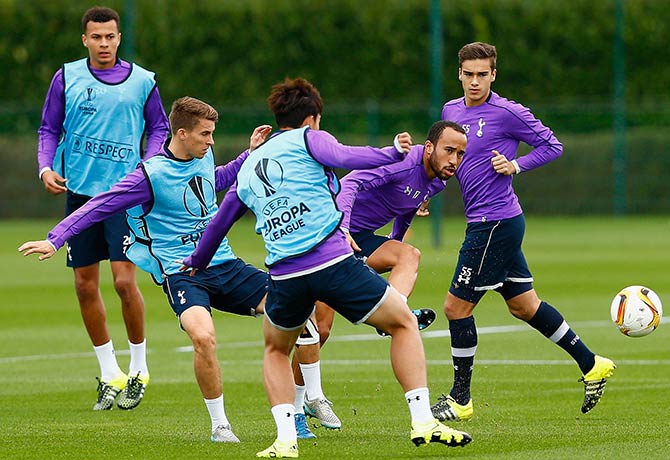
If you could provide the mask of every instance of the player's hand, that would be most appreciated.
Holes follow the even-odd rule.
[[[500,154],[497,150],[492,150],[493,158],[492,156],[491,162],[492,166],[496,173],[506,175],[512,175],[516,173],[516,169],[514,165],[509,161],[507,159],[504,155]]]
[[[410,134],[406,132],[402,132],[397,134],[394,139],[394,145],[398,151],[401,151],[405,153],[408,153],[412,145],[412,139]]]
[[[180,268],[179,269],[180,272],[184,272],[190,270],[189,276],[194,277],[198,270],[198,268],[192,267],[184,263],[184,260],[176,260],[176,263],[181,264]]]
[[[357,244],[348,231],[344,231],[347,242],[351,245],[352,249],[356,252],[360,252],[362,250],[361,249]]]
[[[52,243],[47,240],[43,240],[39,241],[30,241],[26,242],[19,247],[18,251],[23,253],[24,257],[34,253],[43,254],[37,258],[41,261],[45,260],[51,257],[55,254],[56,250]]]
[[[53,195],[57,195],[67,191],[65,184],[67,180],[54,171],[48,170],[42,173],[41,179],[44,185],[46,190]]]
[[[416,216],[421,217],[425,217],[429,215],[430,213],[428,206],[429,205],[430,199],[426,199],[420,206],[417,210],[416,212]]]
[[[253,132],[250,138],[250,146],[249,151],[252,151],[262,144],[265,140],[267,136],[272,130],[272,126],[268,125],[261,125],[256,127]]]

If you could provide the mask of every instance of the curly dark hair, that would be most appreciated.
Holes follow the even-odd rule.
[[[299,128],[302,124],[306,117],[312,115],[316,117],[322,113],[323,107],[323,102],[319,92],[314,85],[302,78],[291,79],[287,77],[282,83],[275,84],[272,88],[271,93],[267,99],[269,108],[274,114],[279,128]]]
[[[115,21],[119,30],[120,30],[120,18],[118,13],[114,10],[110,8],[106,7],[97,6],[89,9],[85,12],[82,18],[82,28],[84,35],[86,32],[87,23],[90,22],[103,23],[111,21]]]

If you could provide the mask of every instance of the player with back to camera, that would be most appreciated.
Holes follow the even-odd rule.
[[[212,265],[192,277],[179,271],[181,260],[190,254],[207,224],[217,210],[216,193],[225,190],[234,182],[236,175],[248,152],[244,152],[227,164],[215,168],[213,155],[214,132],[218,114],[213,107],[195,98],[183,97],[174,102],[169,115],[173,136],[159,153],[147,160],[109,191],[96,196],[52,229],[47,240],[24,243],[19,249],[26,255],[39,252],[41,260],[51,257],[64,241],[103,220],[109,215],[126,210],[134,234],[127,252],[130,259],[151,275],[156,283],[161,285],[182,329],[190,336],[194,350],[194,372],[210,416],[213,442],[238,442],[225,413],[220,366],[216,354],[216,336],[211,309],[252,316],[264,313],[268,274],[244,263],[234,255],[226,238],[218,246]],[[256,128],[250,140],[250,150],[260,144],[271,129],[267,124]],[[318,341],[303,340],[301,349],[315,349],[318,360]]]
[[[533,279],[521,247],[525,229],[525,219],[517,197],[512,187],[512,179],[514,175],[532,170],[558,158],[562,152],[562,146],[550,129],[542,124],[526,107],[506,99],[490,90],[496,76],[497,49],[489,44],[476,42],[464,46],[459,52],[459,77],[465,96],[445,103],[441,118],[459,122],[468,134],[468,152],[456,173],[462,192],[467,223],[466,233],[450,287],[446,297],[444,310],[449,322],[454,373],[454,383],[448,395],[442,396],[432,408],[434,416],[441,420],[468,420],[474,415],[470,388],[477,342],[477,332],[472,311],[487,291],[496,290],[504,299],[512,315],[526,322],[564,350],[575,360],[581,370],[585,391],[581,411],[586,414],[600,401],[606,382],[616,368],[612,360],[593,354],[571,328],[557,309],[539,298],[533,287]],[[520,141],[534,148],[526,155],[515,159]]]
[[[141,142],[146,132],[146,158],[158,151],[168,134],[168,123],[153,73],[116,56],[121,41],[120,20],[115,10],[103,7],[95,7],[86,11],[82,19],[82,41],[89,54],[87,58],[64,64],[54,75],[45,100],[38,136],[38,158],[40,179],[49,193],[56,195],[67,192],[66,214],[70,214],[95,195],[108,190],[119,180],[135,168],[141,157]],[[144,302],[136,281],[135,265],[128,261],[124,252],[130,234],[122,214],[112,216],[83,233],[68,240],[67,265],[73,268],[76,292],[83,321],[95,351],[100,369],[97,400],[93,410],[110,410],[119,394],[117,404],[121,409],[131,409],[139,405],[150,378],[146,358],[146,345],[144,323]],[[128,375],[119,367],[106,321],[106,311],[99,289],[100,260],[109,259],[116,292],[119,296],[130,349],[130,361]]]
[[[382,149],[342,145],[327,132],[319,130],[323,103],[318,90],[305,79],[288,79],[273,86],[268,102],[280,129],[249,156],[238,173],[237,183],[230,189],[194,253],[184,261],[185,267],[203,268],[207,266],[214,250],[233,224],[250,208],[257,217],[256,231],[263,235],[267,252],[266,263],[270,272],[270,283],[264,321],[265,350],[263,372],[266,391],[277,428],[277,438],[270,447],[257,453],[257,457],[298,458],[297,438],[293,418],[294,383],[288,354],[313,310],[315,300],[324,301],[353,323],[366,323],[391,333],[391,361],[394,372],[405,393],[412,420],[411,440],[417,445],[438,442],[452,446],[462,446],[472,441],[469,435],[440,424],[430,413],[424,352],[415,318],[398,292],[380,276],[353,256],[353,251],[340,227],[342,214],[336,207],[334,198],[339,181],[331,168],[364,169],[400,161],[403,155],[393,147]],[[405,149],[410,142],[405,138]]]

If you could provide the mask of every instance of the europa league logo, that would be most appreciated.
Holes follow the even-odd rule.
[[[254,169],[255,175],[250,178],[250,188],[257,197],[269,197],[275,194],[283,182],[283,170],[280,164],[276,161],[271,159],[263,158],[256,165]]]
[[[202,218],[208,215],[208,203],[212,203],[216,202],[215,191],[213,185],[206,179],[200,176],[195,176],[189,180],[188,185],[184,190],[184,194],[183,198],[184,202],[184,207],[193,217]]]

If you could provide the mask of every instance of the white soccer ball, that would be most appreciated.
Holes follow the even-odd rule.
[[[622,289],[614,298],[611,305],[611,318],[622,334],[632,337],[640,337],[648,335],[656,329],[660,323],[662,315],[662,304],[660,298],[655,292],[648,288],[643,286],[634,285]]]

